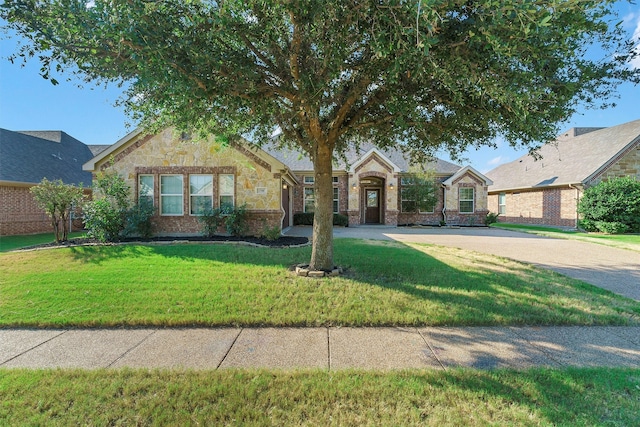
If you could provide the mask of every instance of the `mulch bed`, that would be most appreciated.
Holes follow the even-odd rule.
[[[241,242],[249,243],[266,247],[281,248],[303,245],[308,243],[309,239],[306,237],[282,236],[275,240],[268,240],[264,238],[254,237],[218,236],[209,237],[201,236],[159,236],[146,239],[136,238],[125,238],[118,241],[121,243],[142,243],[165,242]],[[21,249],[30,249],[60,247],[67,247],[96,244],[100,244],[97,240],[89,238],[73,238],[59,244],[54,242],[26,247]]]

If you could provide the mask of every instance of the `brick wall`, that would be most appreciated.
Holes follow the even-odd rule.
[[[498,217],[498,222],[534,225],[544,225],[564,227],[575,227],[577,219],[577,206],[579,194],[576,188],[562,187],[537,190],[510,192],[505,193],[506,197],[506,212]],[[498,212],[498,193],[491,193],[488,205],[491,212]]]
[[[50,219],[44,211],[38,208],[36,203],[31,194],[28,186],[0,186],[0,236],[44,233],[53,232],[53,230]],[[74,230],[82,229],[82,224],[80,220],[73,223]]]
[[[197,235],[201,234],[202,226],[199,221],[197,216],[184,215],[180,216],[159,216],[155,215],[152,220],[153,230],[161,230],[160,235]],[[247,226],[248,224],[247,235],[259,236],[266,227],[281,226],[283,212],[279,211],[257,211],[248,211]],[[222,234],[226,232],[224,225],[217,230]]]

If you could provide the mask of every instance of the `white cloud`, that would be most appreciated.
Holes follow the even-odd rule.
[[[489,165],[497,165],[505,162],[509,159],[507,159],[503,156],[498,156],[493,158],[486,163]]]
[[[630,64],[633,68],[640,69],[640,16],[635,15],[635,29],[632,37],[632,41],[636,43],[636,47],[635,49],[638,54],[638,56],[631,61],[630,60]]]

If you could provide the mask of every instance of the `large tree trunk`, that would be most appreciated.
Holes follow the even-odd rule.
[[[333,192],[332,169],[332,154],[331,149],[323,144],[320,144],[313,159],[314,167],[315,212],[314,217],[312,251],[310,266],[310,270],[321,270],[328,271],[334,268],[333,259]]]

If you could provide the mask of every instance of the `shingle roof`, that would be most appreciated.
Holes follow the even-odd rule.
[[[606,128],[573,128],[559,136],[556,141],[544,145],[538,152],[543,158],[536,161],[533,157],[527,154],[512,162],[501,165],[485,174],[495,183],[488,188],[490,192],[518,189],[535,188],[573,184],[587,184],[589,180],[616,159],[618,155],[633,145],[640,143],[640,119],[617,126]]]
[[[91,173],[82,171],[82,164],[93,157],[88,146],[65,133],[61,131],[22,131],[18,132],[0,129],[0,181],[27,183],[38,183],[45,177],[49,180],[61,179],[64,183],[77,185],[81,183],[86,187],[91,185],[92,179]]]
[[[281,149],[273,146],[262,147],[268,153],[285,164],[293,171],[313,171],[313,165],[310,159],[306,155],[294,150],[285,148]],[[346,154],[347,164],[341,159],[334,165],[334,171],[346,171],[365,155],[368,151],[375,147],[373,143],[365,143],[360,146],[360,150],[350,149]],[[389,149],[380,149],[378,150],[397,166],[404,172],[409,171],[410,161],[409,157],[399,150]],[[437,173],[442,175],[453,174],[462,168],[460,166],[435,157],[434,161],[428,164],[426,168],[433,168]]]

